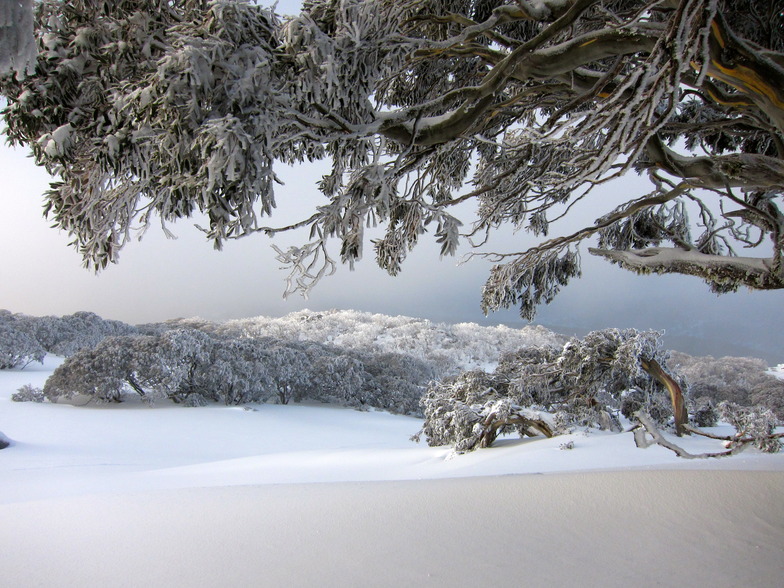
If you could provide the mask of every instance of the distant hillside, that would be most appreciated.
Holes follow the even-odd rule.
[[[524,347],[548,345],[562,346],[569,339],[541,326],[526,326],[519,328],[500,326],[485,327],[472,323],[449,324],[402,316],[392,316],[349,310],[333,310],[317,312],[303,310],[277,318],[262,316],[216,323],[197,318],[171,320],[162,324],[169,328],[189,327],[233,337],[271,337],[284,340],[317,342],[357,351],[404,354],[433,363],[441,376],[475,368],[493,369],[501,355]],[[162,325],[142,325],[140,329],[158,328]]]

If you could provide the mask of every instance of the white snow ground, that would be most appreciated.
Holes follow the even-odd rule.
[[[409,440],[422,426],[419,419],[380,412],[366,412],[326,405],[255,405],[251,407],[219,406],[187,408],[163,402],[151,408],[141,403],[80,406],[11,402],[10,395],[25,383],[41,387],[51,370],[63,360],[48,357],[43,364],[31,364],[23,370],[0,371],[0,429],[14,444],[0,454],[0,504],[59,497],[112,492],[130,492],[192,487],[359,481],[410,480],[478,476],[629,469],[723,469],[784,470],[784,453],[768,455],[752,450],[726,460],[685,460],[658,446],[643,450],[636,448],[631,435],[594,431],[547,439],[502,439],[495,447],[463,455],[453,455],[449,448],[435,448]],[[719,442],[703,438],[687,438],[677,441],[693,453],[722,450]],[[574,449],[559,449],[572,440]]]
[[[561,585],[668,585],[668,575],[642,577],[621,559],[611,566],[606,558],[637,552],[638,570],[668,568],[661,558],[685,557],[678,533],[711,537],[709,549],[691,548],[684,566],[712,557],[696,580],[712,578],[710,585],[775,585],[784,571],[784,455],[766,455],[753,450],[721,460],[685,460],[660,447],[636,449],[631,434],[581,433],[549,439],[503,440],[495,447],[456,457],[446,448],[431,448],[408,440],[421,426],[420,419],[320,405],[184,408],[163,403],[153,407],[133,405],[76,406],[11,402],[10,395],[24,383],[40,387],[59,360],[49,357],[44,364],[0,373],[0,429],[14,444],[0,453],[0,568],[14,586],[183,585],[313,585],[403,585],[415,580],[433,586],[482,582],[490,560],[507,563],[498,573],[495,585],[529,585],[519,574],[522,560],[528,561],[528,578],[561,578]],[[219,563],[210,554],[249,538],[243,519],[290,545],[289,559],[251,558],[244,544]],[[603,546],[606,556],[574,567],[556,563],[578,548],[573,538],[592,535],[607,537],[587,548],[589,554]],[[719,442],[697,438],[677,440],[692,453],[719,450]],[[143,563],[134,559],[160,553],[178,553],[184,560]],[[454,550],[475,548],[488,561],[474,565]],[[540,537],[541,543],[521,554],[518,542]],[[257,535],[257,548],[270,554],[267,540]],[[734,512],[715,529],[716,513]],[[476,536],[459,538],[466,530],[466,516]],[[562,516],[565,511],[583,516],[571,522]],[[425,519],[413,523],[407,508]],[[256,583],[260,565],[267,580]],[[574,449],[559,449],[571,439]],[[387,565],[377,550],[387,550]],[[213,539],[194,539],[200,533]]]

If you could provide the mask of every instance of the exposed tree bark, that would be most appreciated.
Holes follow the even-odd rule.
[[[471,450],[477,447],[484,448],[490,447],[496,439],[500,431],[504,426],[511,425],[515,425],[538,432],[549,438],[554,436],[554,432],[548,423],[542,419],[524,416],[520,414],[515,414],[505,418],[497,418],[496,414],[491,414],[486,418],[482,424],[483,430],[474,443],[466,449]]]
[[[710,39],[710,61],[708,65],[708,75],[732,86],[749,97],[770,119],[780,132],[784,132],[784,69],[763,50],[740,38],[729,29],[720,13],[712,23]]]
[[[669,392],[672,404],[676,430],[676,434],[680,436],[686,431],[685,426],[688,422],[688,413],[686,407],[684,398],[680,387],[674,379],[666,373],[659,363],[654,359],[641,358],[641,367],[652,377],[662,384]]]

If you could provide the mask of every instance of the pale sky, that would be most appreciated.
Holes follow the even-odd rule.
[[[217,253],[188,219],[169,227],[178,235],[176,240],[169,239],[154,225],[142,241],[130,244],[120,253],[120,261],[97,276],[82,268],[80,255],[68,245],[67,235],[49,227],[51,223],[42,217],[42,196],[51,178],[21,150],[4,145],[0,146],[0,254],[3,266],[0,308],[35,315],[60,315],[86,309],[105,317],[136,323],[195,316],[216,320],[261,315],[277,316],[300,309],[352,309],[429,318],[436,321],[523,324],[515,309],[484,317],[478,305],[489,265],[475,260],[457,268],[455,257],[439,261],[437,246],[425,235],[423,243],[411,254],[399,276],[392,278],[374,265],[372,246],[366,242],[366,254],[353,273],[346,266],[320,284],[306,301],[298,296],[283,300],[285,272],[279,270],[268,238],[260,235],[228,243]],[[784,362],[784,320],[781,312],[784,292],[745,292],[717,297],[697,278],[670,276],[635,276],[583,252],[583,278],[570,284],[550,306],[541,308],[536,321],[569,333],[610,326],[666,329],[668,345],[688,352],[761,356],[773,363]],[[296,170],[278,169],[286,184],[276,190],[281,217],[273,216],[270,225],[305,216],[324,200],[315,187],[325,167],[305,166]],[[609,200],[637,196],[648,186],[636,177],[604,189]],[[529,235],[507,233],[497,240],[498,249],[519,250],[533,243]],[[613,207],[605,204],[583,210],[581,221],[586,224]],[[274,240],[280,246],[305,242],[306,233]],[[279,2],[278,11],[292,13],[297,2]]]

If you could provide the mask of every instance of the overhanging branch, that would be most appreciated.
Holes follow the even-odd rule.
[[[733,257],[703,254],[695,250],[653,247],[641,250],[610,250],[589,248],[589,253],[605,258],[618,264],[625,269],[644,274],[651,273],[661,274],[674,273],[696,276],[702,278],[711,284],[736,286],[741,285],[760,290],[784,289],[784,273],[775,271],[772,258]]]
[[[738,187],[748,189],[761,189],[765,190],[775,187],[784,187],[784,163],[780,159],[753,153],[739,153],[726,155],[685,157],[666,146],[657,136],[650,138],[646,145],[646,152],[653,165],[674,176],[687,180],[695,187],[724,189],[728,187]]]

